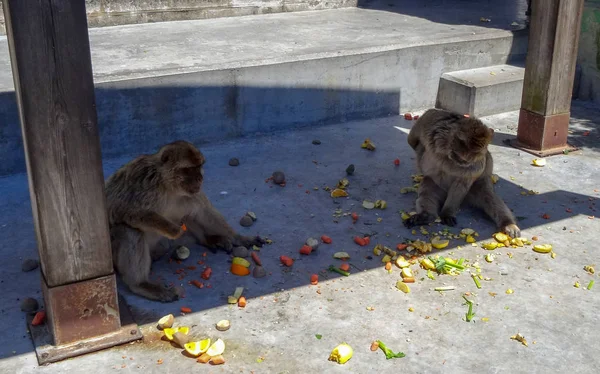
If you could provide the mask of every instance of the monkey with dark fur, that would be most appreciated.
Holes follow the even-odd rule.
[[[493,159],[487,148],[493,137],[493,129],[487,127],[480,120],[444,110],[430,109],[419,118],[409,132],[408,142],[416,154],[418,171],[424,176],[420,184],[416,204],[417,214],[404,221],[407,227],[429,224],[439,216],[443,224],[450,226],[456,226],[456,215],[463,201],[484,211],[495,223],[499,229],[512,237],[520,237],[520,230],[512,213],[501,198],[495,194],[491,177],[493,170]]]
[[[202,153],[190,143],[183,141],[177,141],[164,146],[155,154],[140,156],[120,168],[106,182],[106,191],[112,249],[114,266],[132,292],[149,299],[169,302],[177,300],[179,296],[176,289],[167,287],[149,280],[152,259],[159,249],[158,243],[162,238],[177,239],[184,234],[182,223],[199,244],[215,250],[219,248],[229,251],[235,246],[262,246],[265,242],[259,237],[243,236],[235,232],[225,219],[212,205],[202,190],[204,157]]]

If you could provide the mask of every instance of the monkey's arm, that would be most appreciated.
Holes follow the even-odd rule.
[[[420,142],[419,140],[420,136],[419,125],[418,120],[417,122],[411,129],[408,135],[407,140],[408,144],[415,150],[419,146]]]
[[[157,213],[150,211],[143,211],[135,214],[124,219],[124,223],[132,227],[145,232],[151,231],[171,239],[178,239],[183,233],[183,231],[179,225],[173,223]]]
[[[467,194],[471,186],[472,182],[470,179],[463,178],[459,179],[456,179],[451,185],[448,191],[446,199],[440,213],[440,217],[443,223],[450,226],[454,226],[456,223],[456,214]]]

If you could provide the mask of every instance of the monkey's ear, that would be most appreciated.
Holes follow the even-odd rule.
[[[171,161],[173,154],[172,156],[172,152],[170,152],[167,150],[161,154],[161,163],[166,164],[170,162],[168,161]]]

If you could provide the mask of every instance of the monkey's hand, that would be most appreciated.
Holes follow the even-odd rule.
[[[243,246],[247,248],[251,248],[253,246],[262,247],[266,242],[264,239],[259,236],[252,237],[250,236],[237,235],[235,244],[238,245]]]
[[[452,227],[453,227],[457,224],[457,220],[455,216],[451,215],[449,215],[441,214],[440,217],[442,224]]]
[[[408,228],[411,228],[415,226],[419,226],[426,225],[434,221],[435,217],[430,214],[426,212],[422,212],[417,214],[413,215],[404,221],[404,225]]]
[[[168,238],[172,240],[174,240],[180,238],[185,232],[181,226],[177,226],[177,225],[172,224],[163,230],[163,235]]]
[[[515,238],[520,237],[520,228],[515,224],[508,224],[502,228],[502,231],[508,235],[512,238]]]

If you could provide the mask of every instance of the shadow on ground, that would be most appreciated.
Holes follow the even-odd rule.
[[[358,0],[358,7],[368,9],[400,13],[406,15],[427,19],[435,23],[446,24],[474,25],[511,30],[517,27],[510,25],[516,21],[522,27],[526,21],[527,0],[519,0],[498,1],[494,0],[475,1],[467,0],[422,0],[418,1],[410,0]],[[490,21],[484,22],[480,18],[484,18]]]
[[[399,189],[412,183],[410,175],[414,173],[413,154],[406,142],[406,133],[413,123],[396,116],[389,118],[282,132],[205,145],[200,147],[207,157],[205,190],[214,203],[240,232],[251,235],[258,234],[273,239],[273,244],[265,246],[259,254],[269,275],[265,278],[237,277],[228,273],[230,257],[222,252],[216,254],[193,245],[191,257],[179,265],[165,257],[153,264],[153,276],[163,282],[185,287],[185,298],[168,305],[142,299],[120,287],[139,324],[153,323],[167,313],[177,314],[183,305],[194,310],[187,318],[190,323],[205,323],[212,310],[222,310],[223,318],[234,318],[237,307],[227,307],[227,298],[237,286],[244,286],[250,307],[266,297],[273,305],[284,306],[290,296],[286,291],[309,286],[310,274],[319,273],[321,283],[340,277],[325,270],[329,265],[341,262],[332,258],[333,252],[342,251],[350,253],[353,276],[363,270],[379,270],[383,264],[371,251],[375,244],[380,243],[393,248],[405,240],[420,237],[402,226],[399,210],[414,210],[414,194],[399,194]],[[514,211],[525,236],[535,235],[549,225],[558,225],[569,231],[575,230],[571,221],[576,218],[596,215],[598,171],[578,166],[561,167],[560,163],[569,163],[571,155],[552,158],[547,168],[532,168],[510,148],[493,147],[498,174],[502,177],[495,188]],[[16,339],[4,329],[0,340],[12,342],[0,348],[0,359],[32,351],[32,345],[24,329],[24,318],[19,309],[19,299],[31,295],[41,301],[38,272],[22,273],[19,267],[23,258],[37,257],[26,175],[2,178],[0,206],[5,213],[0,219],[3,264],[0,268],[0,282],[8,291],[1,312],[3,318],[12,321],[22,336]],[[460,214],[455,232],[469,226],[480,233],[480,239],[488,238],[495,231],[492,223],[480,213],[465,208]],[[321,244],[318,250],[309,256],[300,256],[298,250],[309,236],[317,238],[324,234],[333,237],[333,245]],[[343,177],[350,179],[349,198],[332,199],[324,188],[333,186]],[[365,210],[360,206],[364,199],[385,199],[389,205],[386,210]],[[286,171],[287,185],[283,188],[264,181],[276,170]],[[251,228],[240,228],[238,220],[247,211],[254,211],[259,218]],[[103,164],[106,177],[130,158],[109,159]],[[355,235],[373,235],[371,245],[361,248],[352,242]],[[369,136],[377,146],[375,153],[360,149],[360,143]],[[281,267],[279,255],[287,255],[297,260],[291,268]],[[214,270],[210,281],[202,280],[200,274],[206,265]],[[582,181],[574,188],[573,183],[561,187],[562,180],[577,176]],[[233,168],[227,165],[229,157],[239,157],[241,165]],[[356,168],[355,175],[347,177],[344,170],[352,162]],[[441,253],[448,253],[465,244],[457,241]],[[356,211],[361,216],[354,225],[348,213]],[[189,283],[193,280],[201,280],[205,288],[199,289]],[[443,229],[441,225],[431,225],[430,231]],[[399,168],[393,165],[394,158],[402,160]],[[314,139],[320,139],[321,145],[311,144]],[[155,151],[149,146],[147,152]]]

